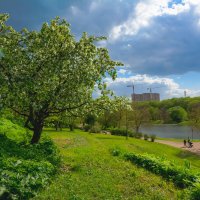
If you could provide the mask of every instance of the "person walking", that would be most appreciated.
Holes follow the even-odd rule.
[[[187,143],[186,139],[185,138],[184,141],[183,140],[184,143],[185,148]]]

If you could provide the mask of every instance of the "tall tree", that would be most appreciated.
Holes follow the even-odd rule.
[[[184,108],[183,108],[180,106],[174,106],[176,107],[172,107],[169,109],[168,110],[170,117],[173,122],[179,123],[187,119],[187,113]]]
[[[150,115],[148,105],[144,103],[136,102],[132,102],[131,107],[132,107],[132,111],[129,112],[129,116],[131,125],[134,127],[136,133],[138,133],[140,128],[143,123],[147,123],[150,119]]]
[[[33,135],[31,143],[38,143],[44,124],[45,119],[51,115],[79,108],[90,103],[92,99],[92,94],[97,84],[99,90],[104,91],[106,88],[103,82],[103,78],[108,74],[114,79],[116,76],[115,66],[123,64],[111,60],[107,48],[96,47],[95,43],[106,38],[102,37],[87,36],[85,32],[78,42],[71,33],[69,24],[64,20],[57,18],[52,20],[50,24],[44,23],[40,31],[28,31],[26,28],[19,32],[10,27],[7,27],[4,22],[8,19],[8,15],[0,15],[0,28],[1,32],[0,39],[0,48],[2,48],[4,56],[0,59],[0,73],[1,81],[6,89],[6,94],[5,105],[17,113],[25,117],[26,121],[25,125],[33,131]]]
[[[194,129],[199,130],[200,130],[200,103],[198,102],[193,102],[195,103],[191,103],[189,109],[189,123],[192,129],[192,133]]]

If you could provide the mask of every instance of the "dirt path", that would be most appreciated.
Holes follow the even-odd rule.
[[[156,140],[156,142],[172,146],[178,148],[183,148],[181,149],[186,150],[194,153],[200,155],[200,142],[195,142],[194,141],[193,146],[192,148],[184,147],[183,142],[168,141],[164,140]]]

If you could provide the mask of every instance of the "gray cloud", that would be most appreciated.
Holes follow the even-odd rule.
[[[9,23],[17,29],[19,30],[25,27],[32,29],[39,29],[42,23],[48,21],[57,16],[64,18],[71,24],[72,31],[78,36],[80,36],[82,32],[86,31],[90,34],[94,34],[103,35],[107,36],[109,31],[111,27],[121,22],[127,18],[129,13],[133,7],[134,3],[130,0],[123,1],[121,0],[116,0],[113,4],[113,0],[69,0],[36,0],[32,1],[22,0],[4,0],[0,2],[0,9],[1,13],[10,13],[10,18]]]
[[[121,59],[129,68],[133,73],[149,74],[154,75],[162,75],[179,74],[183,74],[189,71],[200,71],[200,61],[199,57],[200,47],[200,26],[197,24],[198,20],[197,16],[193,15],[191,10],[191,12],[179,14],[178,16],[174,16],[164,15],[164,16],[155,18],[149,27],[142,28],[137,35],[124,37],[123,40],[119,40],[114,43],[110,43],[109,47],[112,51],[112,56],[117,59]]]
[[[22,0],[2,0],[0,3],[1,13],[9,13],[10,15],[9,23],[17,29],[19,30],[25,27],[29,28],[30,29],[39,29],[43,22],[49,22],[49,21],[57,16],[62,16],[66,14],[67,12],[70,16],[70,8],[72,5],[76,5],[80,6],[84,11],[90,2],[89,0],[84,1],[84,0],[51,0],[36,0],[32,1]]]
[[[139,74],[161,75],[161,76],[173,74],[183,74],[190,71],[200,71],[200,61],[199,57],[200,47],[200,25],[198,28],[198,18],[193,9],[191,8],[189,12],[183,12],[177,15],[170,15],[166,14],[161,16],[157,16],[152,19],[150,25],[142,27],[136,35],[122,37],[118,40],[113,42],[107,42],[112,58],[124,62],[131,72]],[[10,13],[11,17],[8,24],[10,24],[19,30],[24,27],[31,29],[39,29],[43,22],[48,21],[56,16],[59,16],[66,19],[71,25],[72,30],[78,38],[84,30],[85,31],[93,35],[103,35],[108,36],[110,31],[113,27],[126,21],[133,11],[135,5],[140,1],[124,0],[117,0],[115,1],[109,0],[36,0],[32,1],[24,0],[0,0],[0,11]]]

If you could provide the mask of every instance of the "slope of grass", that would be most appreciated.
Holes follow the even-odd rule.
[[[36,195],[39,190],[44,187],[48,184],[52,176],[55,174],[57,166],[59,163],[59,156],[56,147],[50,139],[43,138],[40,144],[34,145],[29,145],[30,137],[28,132],[23,128],[16,124],[15,124],[8,120],[0,118],[0,123],[0,199],[28,199]]]
[[[192,170],[197,171],[200,166],[200,162],[199,157],[190,153],[169,146],[131,138],[125,141],[125,137],[96,134],[90,134],[77,130],[74,132],[69,132],[67,129],[61,132],[57,132],[50,130],[44,132],[48,133],[53,139],[59,147],[63,158],[63,163],[60,174],[56,179],[49,187],[39,194],[35,199],[60,199],[58,200],[67,199],[112,199],[149,199],[181,199],[188,198],[184,191],[177,188],[170,182],[165,181],[160,177],[121,159],[118,157],[113,157],[110,152],[112,148],[119,148],[125,151],[141,153],[147,152],[159,156],[164,156],[170,160],[175,160],[179,164],[185,163],[184,158],[190,161],[192,166]]]

